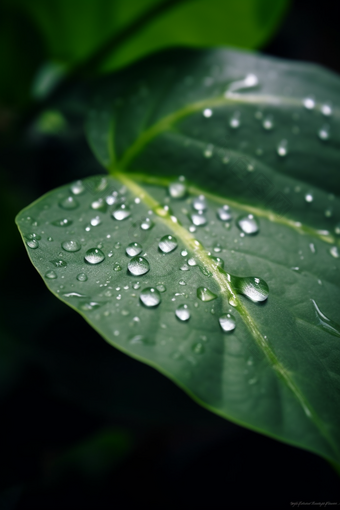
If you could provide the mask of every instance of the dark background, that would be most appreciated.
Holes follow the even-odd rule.
[[[0,213],[2,228],[1,315],[2,333],[0,371],[1,426],[0,445],[0,509],[104,509],[132,507],[265,508],[289,508],[293,502],[340,502],[339,477],[326,461],[310,453],[281,443],[228,422],[201,408],[172,383],[152,369],[112,348],[75,313],[51,295],[27,258],[18,233],[11,234],[11,219],[20,209],[50,189],[101,170],[91,154],[82,135],[82,125],[75,115],[72,141],[62,136],[38,135],[29,128],[19,144],[2,151],[0,184],[7,193],[2,193]],[[308,0],[295,0],[278,32],[261,51],[269,55],[318,63],[340,73],[340,4],[326,0],[321,3]],[[29,288],[29,299],[24,291]]]

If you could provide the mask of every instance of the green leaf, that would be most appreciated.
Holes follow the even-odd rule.
[[[185,0],[169,3],[169,9],[150,23],[124,43],[107,63],[107,68],[117,68],[151,52],[165,47],[178,45],[201,46],[212,46],[228,44],[245,48],[257,47],[264,43],[273,33],[287,8],[288,0],[279,0],[272,2],[265,0],[245,0],[241,2],[234,0]],[[85,2],[81,0],[33,0],[29,2],[16,0],[16,4],[26,11],[36,22],[45,38],[50,57],[69,64],[85,59],[110,38],[125,28],[158,4],[167,3],[162,0],[89,0]]]
[[[17,221],[31,260],[53,293],[80,313],[112,345],[164,373],[206,408],[237,423],[321,455],[335,462],[340,462],[339,391],[339,237],[339,116],[337,105],[340,85],[339,77],[316,66],[296,64],[238,52],[224,50],[203,52],[175,51],[153,57],[117,76],[108,77],[99,85],[94,106],[90,109],[88,131],[90,142],[98,158],[111,173],[111,177],[95,177],[52,191],[20,213]],[[132,261],[133,250],[148,263]],[[125,252],[130,243],[138,243],[143,250],[132,244],[130,255]],[[146,273],[136,276],[136,267]],[[206,208],[201,216],[196,210]]]

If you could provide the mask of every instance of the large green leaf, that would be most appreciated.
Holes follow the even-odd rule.
[[[340,86],[339,77],[316,66],[295,64],[223,49],[209,52],[174,51],[150,58],[118,76],[109,77],[100,84],[89,116],[88,133],[93,150],[112,176],[95,177],[50,192],[20,213],[17,221],[31,259],[51,291],[76,310],[112,345],[166,374],[203,406],[237,423],[317,453],[336,462],[340,462],[339,363],[339,198],[339,111],[336,104]],[[150,270],[137,277],[125,249],[131,243],[139,243]],[[143,289],[158,288],[161,303],[151,308],[142,303]],[[233,314],[236,328],[226,333],[218,320],[225,314]],[[96,265],[85,261],[87,250],[102,250],[104,259]],[[207,210],[196,218],[193,200],[204,193]],[[240,219],[251,225],[250,213],[256,220],[260,230],[250,235]],[[221,221],[219,207],[229,205],[233,219]],[[173,239],[159,246],[162,236],[175,236],[177,247]],[[181,188],[186,183],[186,197],[174,197]],[[183,321],[183,304],[191,317]],[[146,303],[158,296],[154,290]],[[194,226],[204,218],[206,225]],[[165,247],[176,249],[164,254]],[[183,174],[187,181],[176,180]]]
[[[121,66],[146,54],[164,47],[179,45],[200,46],[232,45],[244,48],[258,47],[266,41],[275,30],[287,7],[288,0],[278,0],[274,2],[267,0],[184,0],[171,2],[164,0],[84,0],[33,0],[29,1],[15,0],[14,3],[22,8],[34,19],[44,35],[51,58],[70,64],[86,58],[110,37],[124,29],[148,11],[159,4],[169,4],[169,8],[144,26],[142,30],[130,37],[109,60],[106,67],[113,68]]]

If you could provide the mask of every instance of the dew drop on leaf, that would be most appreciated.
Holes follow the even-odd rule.
[[[135,276],[140,276],[145,274],[150,270],[150,266],[148,261],[143,257],[139,257],[137,256],[130,259],[130,260],[128,264],[128,269],[131,274]]]
[[[71,210],[76,209],[79,205],[78,201],[72,196],[70,196],[63,199],[59,202],[59,206],[64,209]]]
[[[25,238],[28,240],[37,240],[37,241],[41,239],[41,236],[35,233],[30,233],[26,235],[25,234]]]
[[[204,109],[202,113],[204,114],[202,115],[206,118],[210,118],[213,114],[213,111],[209,108],[205,108],[207,109]]]
[[[182,321],[186,321],[190,319],[190,312],[188,306],[189,305],[183,304],[178,306],[175,312],[176,317],[180,320]]]
[[[192,213],[190,217],[192,222],[195,226],[203,226],[207,224],[207,218],[204,216],[202,211],[200,211],[198,212],[193,214]]]
[[[101,212],[106,212],[108,203],[102,198],[98,198],[98,199],[92,202],[91,204],[91,208],[94,210],[103,211]]]
[[[81,180],[77,180],[72,184],[70,188],[71,192],[75,195],[79,195],[83,193],[84,193],[85,189],[84,185]]]
[[[77,278],[78,281],[83,282],[87,281],[88,279],[87,275],[84,273],[79,273],[76,278]]]
[[[315,108],[315,101],[313,97],[307,97],[303,99],[303,104],[306,109],[311,110]]]
[[[143,248],[142,247],[139,243],[135,242],[131,242],[126,248],[126,254],[131,257],[133,257],[138,255],[142,252]]]
[[[188,255],[187,249],[186,251],[185,249],[181,251],[181,255],[184,257]],[[339,234],[340,232],[340,225],[339,227]]]
[[[68,241],[64,241],[61,245],[64,250],[68,252],[76,252],[80,250],[81,248],[81,246],[79,242],[74,240],[66,240]]]
[[[26,241],[26,245],[30,248],[33,249],[37,249],[39,247],[39,243],[37,239],[34,239]]]
[[[57,278],[57,274],[52,270],[50,270],[45,273],[45,278],[50,279],[55,279]]]
[[[158,245],[159,249],[164,253],[169,253],[173,251],[177,248],[178,245],[176,237],[175,237],[171,235],[166,235],[161,238],[161,239]]]
[[[140,227],[143,230],[150,230],[154,225],[153,221],[149,218],[147,217],[141,222]]]
[[[223,331],[228,332],[229,332],[233,331],[236,327],[236,322],[235,317],[231,314],[227,313],[220,316],[219,321],[221,327]]]
[[[332,246],[329,251],[330,251],[330,253],[334,258],[338,258],[340,257],[340,253],[338,247],[336,246]]]
[[[67,262],[61,259],[57,259],[49,261],[56,266],[54,267],[62,268],[66,268],[67,266]]]
[[[323,104],[321,108],[321,113],[325,116],[331,116],[332,114],[332,107],[328,104]]]
[[[113,218],[119,221],[125,220],[131,216],[131,212],[129,207],[126,204],[122,204],[118,206],[112,214]]]
[[[140,297],[141,302],[147,307],[154,307],[159,305],[161,301],[161,297],[160,292],[156,289],[152,287],[148,287],[150,288],[146,288],[141,292]]]
[[[254,215],[250,214],[247,215],[243,216],[242,216],[238,218],[237,223],[238,226],[242,232],[248,235],[258,234],[259,230],[259,224],[257,220]]]
[[[311,203],[312,202],[314,198],[311,192],[309,192],[305,194],[305,200],[307,203]]]
[[[268,116],[263,119],[262,125],[265,130],[269,130],[268,131],[273,129],[274,125],[273,121],[272,116]]]
[[[189,258],[188,261],[188,265],[192,267],[197,265],[197,263],[195,259],[193,258]]]
[[[278,145],[277,148],[277,153],[280,157],[284,157],[287,155],[288,151],[288,144],[287,140],[281,140]]]
[[[220,257],[216,257],[213,256],[209,257],[213,260],[216,265],[217,266],[222,268],[223,270],[224,266],[224,262]]]
[[[197,288],[197,296],[201,301],[206,302],[213,301],[211,300],[217,299],[218,296],[205,287],[201,287]]]
[[[96,248],[92,248],[88,250],[87,250],[84,258],[86,262],[92,265],[98,264],[102,262],[105,258],[104,254],[100,249]]]
[[[336,323],[332,320],[328,318],[325,314],[323,314],[313,299],[311,299],[312,302],[314,306],[314,308],[318,322],[319,327],[320,327],[328,333],[334,336],[340,337],[340,325]]]
[[[239,128],[241,123],[240,120],[240,113],[236,111],[230,119],[229,124],[232,129],[237,129]]]
[[[223,205],[222,207],[218,208],[217,212],[217,216],[219,220],[224,221],[228,221],[232,218],[232,214],[230,209],[228,205]]]
[[[269,288],[267,284],[264,280],[257,277],[239,277],[228,275],[228,279],[231,283],[234,289],[239,293],[244,295],[254,302],[260,302],[264,301],[268,298],[269,292]]]
[[[167,290],[165,285],[161,283],[158,283],[156,287],[158,291],[163,293],[164,292]]]
[[[170,184],[168,189],[169,193],[170,196],[175,199],[181,199],[185,197],[187,193],[187,189],[185,184],[177,181]]]
[[[328,125],[325,125],[321,127],[318,132],[318,137],[322,140],[324,141],[329,139],[330,137],[330,129]]]
[[[62,219],[56,220],[50,223],[54,226],[62,227],[66,227],[70,226],[73,223],[72,220],[64,218],[60,218]]]
[[[207,204],[204,195],[200,195],[194,199],[192,203],[193,208],[197,211],[203,211],[207,209]]]

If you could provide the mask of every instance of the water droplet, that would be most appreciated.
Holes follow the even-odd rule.
[[[158,284],[157,284],[156,288],[157,288],[159,292],[165,292],[167,290],[165,285],[161,283],[160,283]]]
[[[327,208],[329,209],[326,209],[324,213],[326,215],[324,216],[328,218],[332,217],[333,213],[333,212],[331,208]]]
[[[140,228],[143,230],[150,230],[154,225],[153,221],[149,218],[148,217],[144,219],[140,225]]]
[[[30,248],[33,249],[37,249],[39,247],[39,243],[37,239],[34,239],[26,241],[26,245]]]
[[[184,264],[180,267],[181,272],[182,271],[189,271],[190,269],[190,268],[186,263]]]
[[[59,202],[59,205],[61,208],[69,210],[76,209],[79,205],[78,201],[72,196],[70,196],[63,199]]]
[[[45,273],[45,277],[48,279],[55,279],[57,278],[57,274],[52,270],[50,270]]]
[[[213,251],[216,253],[220,253],[222,250],[222,248],[220,244],[218,243],[217,242],[213,248]]]
[[[183,280],[180,280],[178,283],[180,284],[178,285],[185,286],[186,284],[187,283]]]
[[[330,253],[334,258],[338,258],[340,257],[340,253],[338,247],[336,246],[332,246],[329,251],[330,251]]]
[[[80,243],[74,240],[67,240],[69,241],[64,241],[61,245],[64,250],[68,252],[76,252],[80,250],[81,248],[81,247]]]
[[[113,270],[117,272],[122,270],[122,268],[118,262],[115,262],[113,269]]]
[[[104,254],[100,249],[96,248],[92,248],[86,251],[86,253],[85,257],[84,257],[86,262],[93,265],[101,263],[105,258]]]
[[[158,290],[152,287],[148,287],[150,288],[146,288],[141,292],[140,297],[141,302],[147,307],[154,307],[159,305],[161,301],[161,296]]]
[[[213,115],[213,111],[209,108],[207,108],[203,110],[203,116],[207,118],[209,118]]]
[[[197,265],[197,263],[195,259],[193,258],[189,258],[188,261],[188,265],[192,267]]]
[[[138,255],[142,252],[143,248],[142,247],[139,243],[135,242],[133,242],[129,244],[126,249],[126,254],[131,257],[137,256]]]
[[[188,255],[187,249],[186,251],[185,249],[181,251],[181,255],[184,257]],[[340,233],[340,225],[339,227],[339,235]]]
[[[331,105],[327,104],[325,104],[321,106],[321,113],[325,116],[331,116],[332,114],[332,109]]]
[[[277,153],[280,157],[284,157],[287,155],[288,151],[288,144],[287,140],[281,140],[278,145],[277,148]]]
[[[95,217],[90,220],[91,227],[92,226],[97,226],[101,224],[101,218],[98,216]]]
[[[83,193],[85,190],[85,188],[81,180],[78,180],[73,183],[70,188],[71,192],[75,195],[79,195]]]
[[[324,330],[328,333],[334,336],[340,337],[340,325],[336,323],[323,314],[319,308],[314,300],[312,299],[312,303],[313,303],[317,319],[318,319],[318,326]]]
[[[232,218],[232,214],[230,209],[228,205],[224,205],[220,208],[218,208],[217,213],[217,217],[222,221],[228,221]]]
[[[150,267],[149,263],[145,258],[136,256],[129,260],[128,267],[129,270],[132,275],[136,276],[140,276],[147,273],[150,269]]]
[[[193,344],[192,349],[192,351],[196,354],[203,354],[205,350],[205,345],[200,342]]]
[[[187,188],[184,182],[174,182],[169,185],[169,186],[168,190],[171,197],[175,199],[181,199],[185,197],[187,193]]]
[[[154,339],[150,339],[142,335],[135,335],[128,341],[132,344],[140,344],[149,345],[153,345],[155,344],[155,340]]]
[[[69,292],[61,294],[65,297],[86,297],[86,296],[80,293],[76,292]]]
[[[194,200],[192,202],[192,207],[197,211],[203,211],[207,209],[207,205],[206,200],[204,195],[199,195],[198,197],[194,198]]]
[[[268,116],[266,117],[265,117],[262,123],[263,128],[266,130],[272,130],[274,126],[273,120],[272,116]]]
[[[67,267],[67,262],[61,259],[57,259],[49,261],[56,266],[54,267],[63,268]]]
[[[51,222],[52,225],[60,227],[67,227],[71,225],[73,223],[72,220],[64,218],[57,220]]]
[[[78,274],[76,278],[77,278],[78,281],[83,282],[87,281],[88,279],[87,275],[85,273],[82,273]]]
[[[112,195],[107,196],[105,199],[105,200],[108,206],[109,205],[118,204],[122,199],[123,198],[119,197],[117,192],[116,191],[112,193]]]
[[[228,274],[228,279],[231,283],[233,287],[237,292],[242,294],[249,298],[252,302],[260,302],[265,301],[268,297],[269,293],[269,289],[267,284],[264,280],[257,277],[236,277]]]
[[[221,258],[212,256],[210,258],[213,260],[216,265],[217,266],[222,268],[223,270],[224,266],[224,262]]]
[[[309,193],[306,193],[305,197],[305,201],[308,203],[311,203],[312,202],[314,198],[311,192],[307,192]]]
[[[85,303],[83,303],[81,304],[80,308],[85,311],[89,311],[98,309],[101,305],[100,303],[93,301]]]
[[[219,322],[221,327],[223,331],[228,332],[233,331],[236,327],[236,322],[235,318],[232,314],[226,313],[228,314],[224,314],[219,318]]]
[[[234,296],[231,296],[228,301],[228,302],[231,306],[235,307],[237,306],[237,302]]]
[[[177,243],[177,239],[173,236],[171,235],[167,235],[162,237],[158,245],[159,249],[164,253],[169,253],[173,251],[177,248],[178,244]]]
[[[129,207],[125,204],[120,204],[112,214],[113,218],[119,221],[125,220],[131,216],[131,212]]]
[[[201,301],[206,302],[213,301],[211,300],[217,299],[218,296],[216,295],[207,288],[205,287],[199,287],[197,290],[197,296]]]
[[[306,109],[311,110],[315,108],[315,101],[313,97],[307,97],[303,99],[303,104]]]
[[[259,231],[259,224],[257,220],[254,215],[250,214],[247,215],[243,216],[242,216],[237,220],[237,224],[241,231],[246,234],[249,235],[257,234]]]
[[[316,249],[314,244],[312,243],[310,243],[309,246],[312,253],[316,253]]]
[[[99,198],[97,199],[91,203],[91,208],[94,210],[103,211],[101,212],[106,212],[108,203],[102,198]]]
[[[41,239],[41,236],[35,233],[30,233],[23,236],[28,240],[37,240],[37,241]]]
[[[330,129],[328,125],[325,125],[321,127],[318,132],[318,137],[322,140],[328,140],[330,137]]]
[[[334,231],[336,235],[340,235],[340,223],[336,225],[334,229]]]
[[[190,312],[188,306],[189,305],[183,304],[178,306],[175,312],[177,318],[182,321],[186,321],[190,319]]]
[[[191,218],[192,223],[196,226],[203,226],[207,224],[207,218],[204,216],[202,211],[200,211],[197,213],[191,214],[190,218]]]
[[[229,124],[232,129],[237,129],[239,128],[241,123],[240,120],[240,113],[236,111],[230,119]]]

